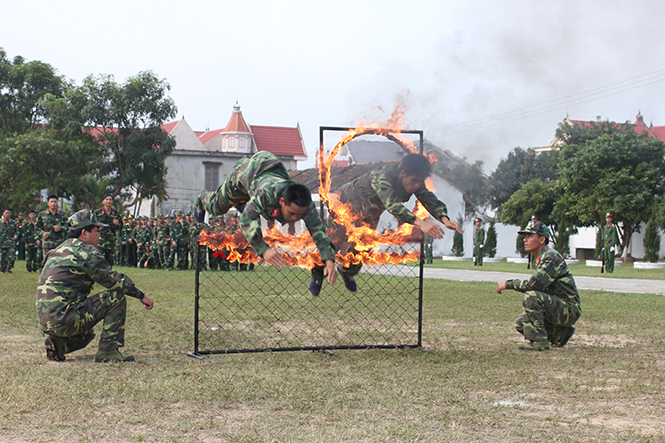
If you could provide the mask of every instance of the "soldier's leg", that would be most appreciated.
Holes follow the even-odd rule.
[[[7,271],[11,273],[16,259],[16,252],[14,247],[10,247],[8,251],[8,258]]]
[[[523,301],[523,305],[522,326],[525,339],[544,347],[548,346],[548,341],[547,332],[545,328],[545,314],[547,305],[551,303],[548,295],[538,291],[528,291],[524,294]]]
[[[606,248],[605,267],[605,271],[609,273],[613,273],[614,268],[615,256],[615,252],[610,250],[610,248]]]
[[[249,194],[242,186],[233,184],[234,172],[227,180],[214,191],[201,193],[197,198],[195,202],[195,206],[198,211],[204,211],[216,216],[223,215],[227,213],[229,209],[237,205],[249,201]]]
[[[3,247],[1,248],[0,249],[0,272],[4,273],[7,269],[8,252],[8,248]]]

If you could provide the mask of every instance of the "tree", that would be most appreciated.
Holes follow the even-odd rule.
[[[511,196],[525,184],[537,179],[546,183],[554,181],[559,177],[556,168],[558,155],[556,151],[537,153],[530,148],[525,150],[517,146],[506,159],[501,161],[494,172],[490,175],[489,184],[490,193],[489,200],[491,206],[497,210],[499,215],[502,210],[502,205],[509,200]]]
[[[489,228],[488,228],[486,240],[484,246],[484,252],[486,257],[494,258],[496,254],[497,246],[497,233],[495,227],[495,223],[496,223],[495,219],[491,219],[489,223]]]
[[[456,187],[461,190],[466,201],[465,210],[467,216],[471,216],[487,203],[487,196],[489,192],[488,178],[482,171],[483,165],[483,161],[477,161],[471,165],[464,163],[450,168],[445,163],[437,161],[433,165],[435,169],[435,173],[445,179]]]
[[[643,244],[645,252],[645,256],[644,258],[646,261],[654,263],[658,261],[660,252],[660,236],[658,232],[657,225],[653,218],[647,223],[643,240]]]
[[[124,207],[130,207],[145,198],[154,196],[165,197],[164,190],[166,186],[165,178],[167,172],[165,161],[175,147],[175,140],[166,133],[159,125],[176,116],[177,110],[171,98],[167,96],[170,86],[150,71],[146,71],[128,79],[122,86],[115,83],[112,76],[86,77],[82,88],[88,100],[83,112],[88,123],[99,130],[98,141],[107,148],[106,161],[100,169],[101,177],[108,177],[111,181],[115,194],[120,196],[124,203]]]
[[[39,61],[32,61],[26,62],[24,58],[20,56],[14,57],[13,61],[8,60],[7,55],[3,48],[0,48],[0,135],[13,136],[24,133],[39,123],[43,123],[45,116],[45,110],[38,102],[48,93],[60,98],[64,93],[66,83],[63,77],[56,74],[56,69],[50,65]]]
[[[560,152],[559,167],[563,197],[557,205],[575,226],[593,226],[610,209],[614,215],[615,221],[623,224],[624,235],[622,241],[624,260],[626,257],[632,233],[639,229],[640,224],[650,219],[653,212],[657,197],[663,195],[665,170],[665,144],[659,140],[636,134],[632,128],[624,125],[609,125],[602,126],[608,130],[595,139],[584,140],[579,144],[566,144]]]
[[[92,175],[87,175],[81,178],[77,187],[77,191],[74,195],[72,210],[77,211],[88,208],[96,209],[97,208],[101,208],[103,204],[103,196],[113,191],[110,179],[104,179],[100,180]]]
[[[451,253],[452,251],[453,256],[460,257],[464,256],[464,240],[462,234],[455,231],[453,238],[453,243]],[[457,220],[461,227],[463,223],[463,219],[461,215],[459,215]]]

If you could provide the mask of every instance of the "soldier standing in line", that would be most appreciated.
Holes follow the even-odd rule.
[[[47,200],[48,210],[40,212],[37,218],[36,225],[36,231],[41,239],[42,250],[42,259],[40,262],[40,267],[43,266],[42,261],[48,252],[58,246],[64,241],[67,234],[68,227],[66,218],[62,212],[58,210],[58,197],[54,195],[50,195]]]
[[[197,222],[193,217],[193,213],[189,212],[186,215],[190,224],[188,229],[190,242],[190,249],[192,260],[191,268],[195,270],[195,260],[197,251],[198,249],[198,263],[199,271],[205,271],[207,268],[207,246],[198,244],[198,237],[201,232],[207,229],[207,225],[203,222]]]
[[[242,210],[239,222],[240,228],[251,247],[265,262],[278,268],[288,266],[282,254],[268,245],[263,239],[261,227],[261,216],[269,221],[275,220],[285,224],[302,219],[319,251],[324,264],[322,274],[327,277],[330,284],[334,284],[337,274],[335,267],[335,247],[329,237],[325,234],[323,224],[313,203],[309,189],[305,186],[294,182],[290,177],[284,166],[275,155],[266,151],[261,151],[248,158],[238,161],[228,179],[215,192],[205,192],[199,195],[195,203],[195,219],[202,221],[206,211],[215,215],[224,215],[234,206]]]
[[[431,174],[431,165],[428,158],[419,154],[408,154],[399,162],[392,162],[339,187],[340,202],[351,204],[350,211],[354,214],[362,216],[355,225],[366,225],[373,229],[377,227],[382,213],[387,210],[401,222],[418,226],[424,234],[428,234],[437,239],[443,238],[444,230],[435,222],[418,218],[402,204],[409,200],[413,194],[437,221],[441,222],[447,228],[463,233],[458,223],[448,218],[446,205],[437,198],[435,194],[427,189],[424,182]],[[333,219],[328,217],[328,231],[335,240],[341,255],[354,250],[354,245],[348,243],[345,228],[336,226]],[[361,263],[338,269],[346,288],[353,293],[358,289],[354,277],[363,268]],[[313,267],[309,290],[312,295],[318,295],[321,289],[322,280],[321,267]]]
[[[616,249],[616,245],[620,244],[618,228],[613,221],[613,214],[609,212],[605,215],[606,221],[606,225],[601,228],[602,255],[603,255],[604,268],[607,273],[613,273],[615,263]]]
[[[524,293],[523,302],[523,313],[515,322],[515,328],[529,343],[518,347],[519,350],[536,351],[549,350],[549,343],[554,347],[564,347],[575,332],[574,324],[581,315],[580,299],[574,279],[563,257],[555,250],[548,246],[550,229],[539,221],[531,221],[519,233],[525,235],[524,240],[525,249],[536,256],[535,272],[529,280],[512,279],[497,283],[496,292],[500,294],[506,289],[512,289]]]
[[[173,263],[171,259],[171,237],[173,218],[172,214],[167,214],[164,218],[164,222],[160,225],[157,226],[158,237],[157,238],[160,250],[160,256],[162,269],[170,271],[173,267]]]
[[[23,234],[27,221],[23,219],[22,213],[19,213],[16,220],[17,228],[17,234],[18,238],[16,244],[16,252],[18,255],[17,260],[25,260],[25,239]]]
[[[217,271],[219,267],[220,263],[220,258],[214,256],[215,251],[208,246],[207,248],[208,260],[209,266],[211,271]],[[217,217],[213,215],[209,215],[209,225],[206,231],[211,235],[215,235],[218,231],[217,221]]]
[[[137,252],[138,258],[137,263],[137,267],[147,268],[149,266],[149,262],[151,258],[151,250],[152,230],[148,225],[148,221],[146,216],[140,216],[138,225],[134,232],[137,246]]]
[[[35,225],[37,217],[36,211],[31,209],[28,214],[28,220],[26,221],[23,234],[26,253],[26,270],[29,272],[37,272],[40,267],[40,261],[38,255],[41,243],[37,234]]]
[[[12,273],[15,257],[15,246],[18,238],[16,222],[10,218],[12,212],[9,208],[5,208],[0,221],[0,272],[3,273],[7,272]]]
[[[136,266],[138,260],[137,255],[137,246],[134,234],[136,229],[138,225],[138,221],[131,215],[129,215],[129,219],[130,229],[128,235],[128,253],[129,261],[128,266],[132,267]]]
[[[483,264],[484,249],[485,235],[485,231],[482,225],[482,220],[476,217],[475,222],[476,227],[474,239],[474,266],[482,266]]]
[[[100,230],[100,237],[98,249],[102,252],[107,262],[112,266],[115,264],[115,259],[117,239],[117,234],[122,228],[122,219],[120,215],[112,206],[114,200],[112,194],[103,195],[103,207],[95,211],[95,214],[100,223],[108,225],[104,229]]]
[[[77,212],[69,220],[70,232],[66,241],[47,255],[45,264],[38,283],[36,308],[41,330],[47,335],[44,343],[48,360],[64,362],[67,354],[86,347],[95,337],[94,326],[101,321],[103,325],[98,350],[95,356],[95,362],[123,362],[134,361],[134,357],[120,352],[124,342],[127,296],[137,298],[148,309],[153,309],[153,299],[138,289],[130,278],[113,270],[97,247],[100,235],[99,229],[107,227],[98,221],[93,211],[88,209]],[[91,289],[96,282],[108,290],[90,295]]]
[[[153,224],[151,228],[151,245],[154,269],[162,269],[163,258],[161,256],[160,244],[159,239],[159,228],[164,222],[164,217],[162,214],[158,214],[155,221],[154,219]]]
[[[181,211],[176,211],[176,219],[172,224],[171,238],[172,242],[171,257],[169,261],[177,270],[186,270],[188,266],[187,258],[188,254],[188,245],[189,241],[187,228],[184,222],[184,218]],[[177,266],[174,266],[176,254],[177,252]]]
[[[432,264],[433,262],[433,237],[425,233],[424,238],[425,262],[427,264]]]

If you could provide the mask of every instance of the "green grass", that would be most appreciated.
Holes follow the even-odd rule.
[[[665,269],[635,269],[632,264],[628,264],[620,266],[616,266],[613,273],[600,273],[600,268],[586,266],[585,261],[581,260],[579,264],[572,264],[568,266],[574,276],[584,276],[614,278],[642,279],[657,280],[665,280]],[[473,265],[473,261],[448,261],[438,258],[433,260],[433,263],[424,265],[426,267],[436,268],[463,269],[483,271],[491,271],[521,273],[531,273],[534,271],[527,269],[527,264],[520,264],[504,262],[496,263],[492,263],[484,262],[482,266],[477,267]],[[418,266],[417,262],[411,266]]]
[[[36,275],[26,273],[19,261],[13,275],[0,275],[0,323],[3,333],[0,349],[0,441],[54,442],[93,441],[107,442],[162,441],[257,442],[401,442],[406,441],[495,442],[514,441],[603,442],[665,442],[665,409],[662,394],[665,388],[665,296],[582,291],[583,315],[568,347],[541,353],[521,353],[515,349],[522,342],[511,326],[521,310],[521,296],[512,290],[496,295],[494,283],[472,283],[425,280],[424,349],[337,351],[332,355],[316,352],[283,352],[208,356],[202,361],[185,355],[193,348],[193,273],[124,269],[155,301],[155,309],[147,312],[137,300],[129,299],[125,350],[137,356],[137,363],[119,364],[93,364],[94,345],[68,356],[66,363],[47,362],[34,310]]]

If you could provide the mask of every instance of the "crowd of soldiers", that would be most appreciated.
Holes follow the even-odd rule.
[[[121,217],[115,210],[104,215],[101,209],[94,212],[109,226],[100,231],[99,248],[111,265],[153,269],[180,270],[195,269],[194,261],[198,246],[199,270],[237,271],[252,270],[254,266],[226,260],[227,249],[218,253],[207,246],[198,244],[198,235],[203,231],[209,234],[240,232],[237,213],[218,217],[210,216],[209,224],[195,221],[192,212],[175,211],[175,218],[170,214],[153,217],[141,216],[135,218],[131,216]],[[38,214],[31,209],[26,220],[21,213],[15,218],[11,218],[11,210],[5,209],[0,220],[0,273],[12,272],[16,259],[25,260],[27,272],[40,272],[47,251],[55,248],[67,238],[67,218],[56,206],[53,211],[49,209]],[[112,221],[118,219],[117,224]]]

